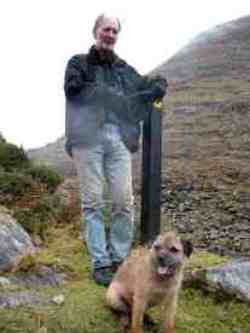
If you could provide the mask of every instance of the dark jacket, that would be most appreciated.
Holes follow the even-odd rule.
[[[112,52],[102,56],[93,45],[88,54],[81,54],[73,56],[69,61],[66,70],[64,87],[66,98],[66,151],[71,155],[73,146],[85,145],[89,146],[97,143],[100,135],[99,129],[106,123],[114,123],[119,126],[123,142],[131,152],[135,152],[138,148],[140,132],[140,123],[147,115],[152,106],[152,102],[157,98],[163,98],[167,87],[166,80],[161,78],[149,79],[140,75],[129,65]]]

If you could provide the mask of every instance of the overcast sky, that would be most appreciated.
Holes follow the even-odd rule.
[[[0,60],[0,130],[7,140],[25,148],[25,149],[39,147],[54,141],[64,134],[64,124],[65,118],[64,105],[63,82],[65,67],[69,58],[76,53],[87,52],[93,41],[91,30],[96,16],[103,12],[118,16],[122,24],[122,28],[116,48],[116,52],[142,74],[146,73],[164,62],[199,33],[219,24],[250,14],[250,0],[209,0],[205,1],[191,0],[185,1],[181,0],[133,1],[108,0],[104,1],[92,0],[2,0],[0,6],[0,43],[1,47]]]

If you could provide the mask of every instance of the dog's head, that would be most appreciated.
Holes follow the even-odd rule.
[[[190,256],[193,250],[192,244],[188,241],[185,241],[178,238],[174,232],[168,232],[161,235],[159,235],[153,244],[151,250],[151,254],[157,274],[162,277],[166,277],[166,278],[174,276],[176,272],[180,269],[185,262],[186,258]]]

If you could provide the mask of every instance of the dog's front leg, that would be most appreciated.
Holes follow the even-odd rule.
[[[173,296],[169,298],[165,304],[165,316],[164,329],[164,333],[175,333],[175,319],[177,304],[177,294],[174,294]]]
[[[143,320],[144,314],[146,307],[146,302],[145,295],[135,294],[133,298],[132,313],[132,318],[131,333],[143,333],[143,327],[142,329],[143,324]]]

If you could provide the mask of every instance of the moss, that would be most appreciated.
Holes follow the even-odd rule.
[[[73,225],[56,225],[49,229],[49,232],[43,248],[36,258],[37,265],[45,265],[54,266],[58,270],[62,271],[69,275],[74,275],[74,279],[79,279],[81,280],[84,276],[89,275],[90,269],[90,265],[86,251],[86,249],[79,237],[78,233],[76,233]]]
[[[53,193],[59,184],[63,181],[63,177],[53,168],[49,166],[43,165],[32,165],[24,171],[29,176],[30,176],[36,181],[40,183],[45,184],[49,192]]]
[[[25,256],[21,261],[18,266],[19,270],[19,271],[28,272],[32,271],[36,266],[36,261],[35,256],[29,255],[27,256]]]
[[[48,221],[49,213],[50,212],[46,212],[46,214],[39,213],[35,213],[33,209],[29,208],[20,208],[14,210],[14,215],[13,213],[14,218],[18,221],[27,232],[32,235],[37,235],[44,239],[46,238],[46,233],[48,229],[49,225],[49,219]]]
[[[194,251],[188,263],[187,269],[193,271],[207,268],[212,267],[223,264],[229,261],[231,259],[228,257],[222,257],[218,255],[204,251]]]
[[[201,332],[212,333],[216,332],[225,333],[231,333],[234,328],[238,328],[245,332],[248,332],[250,328],[250,324],[248,319],[250,312],[248,305],[240,303],[236,301],[225,301],[212,296],[211,294],[207,295],[201,291],[192,289],[183,290],[180,296],[179,309],[177,316],[177,331],[189,333],[194,332],[196,333]]]
[[[13,209],[13,215],[16,220],[20,223],[27,232],[33,235],[39,235],[44,241],[47,237],[48,229],[54,224],[59,223],[62,221],[67,222],[68,220],[65,221],[65,216],[68,216],[68,211],[65,206],[60,200],[58,196],[49,194],[45,192],[43,193],[39,193],[38,197],[34,199],[27,194],[27,195],[22,198],[22,203],[24,207],[15,207]],[[26,207],[26,205],[30,205],[30,207]]]

